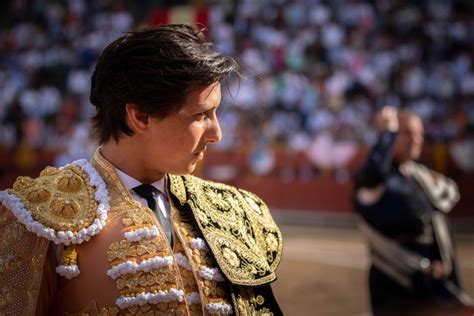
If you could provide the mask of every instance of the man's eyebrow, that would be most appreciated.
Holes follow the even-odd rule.
[[[217,108],[218,105],[213,105],[206,103],[200,103],[197,108],[198,109],[201,111],[206,111],[211,110]]]

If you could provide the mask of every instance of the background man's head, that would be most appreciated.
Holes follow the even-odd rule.
[[[203,33],[187,25],[162,25],[164,26],[142,28],[128,33],[113,42],[105,48],[98,60],[92,79],[90,101],[98,110],[92,120],[99,143],[103,144],[111,140],[119,141],[120,137],[124,135],[132,136],[133,132],[126,122],[126,104],[135,104],[142,112],[158,118],[163,118],[173,111],[177,111],[184,105],[186,97],[190,92],[204,88],[214,83],[219,82],[225,77],[236,70],[237,65],[233,59],[222,55],[212,49],[212,45],[205,41]]]
[[[394,156],[395,160],[401,163],[411,160],[416,160],[420,157],[424,140],[424,130],[422,121],[416,114],[406,111],[401,111],[398,116],[399,120],[399,132],[394,148]]]

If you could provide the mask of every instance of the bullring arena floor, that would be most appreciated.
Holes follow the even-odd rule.
[[[339,218],[327,217],[316,212],[273,211],[275,217],[280,226],[284,239],[284,255],[277,271],[278,278],[273,287],[285,315],[349,316],[371,316],[367,292],[366,275],[368,264],[368,255],[363,236],[358,232],[353,223],[353,218],[345,216]],[[465,290],[474,297],[474,229],[469,229],[469,225],[465,225],[459,231],[454,234],[461,277]],[[474,315],[474,312],[462,312],[454,315]],[[399,315],[404,315],[402,310]]]

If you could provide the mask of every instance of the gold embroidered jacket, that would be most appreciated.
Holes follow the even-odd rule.
[[[0,314],[13,315],[195,315],[277,315],[281,313],[268,284],[275,279],[275,270],[282,255],[282,237],[265,204],[252,193],[222,184],[202,180],[193,176],[167,176],[166,185],[170,201],[174,243],[171,247],[155,215],[133,199],[116,174],[114,167],[97,152],[90,162],[82,160],[58,169],[49,167],[36,179],[20,177],[11,189],[0,192]]]

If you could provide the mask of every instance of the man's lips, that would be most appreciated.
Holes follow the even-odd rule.
[[[197,158],[197,159],[201,160],[199,159],[203,159],[204,155],[205,149],[204,150],[195,152],[194,154]]]

